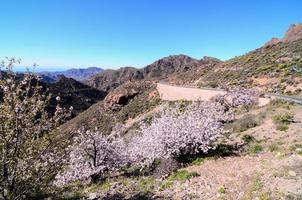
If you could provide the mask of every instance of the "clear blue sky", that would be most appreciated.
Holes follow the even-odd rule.
[[[41,66],[70,67],[85,67],[89,66],[112,67],[129,66],[142,67],[162,57],[174,54],[186,54],[196,58],[200,58],[205,55],[213,56],[223,59],[228,59],[259,47],[274,36],[281,37],[291,23],[302,22],[302,0],[296,0],[180,0],[19,0],[0,0],[0,24],[1,28],[0,35],[0,58],[13,56],[24,59],[22,64],[29,65],[35,62]]]

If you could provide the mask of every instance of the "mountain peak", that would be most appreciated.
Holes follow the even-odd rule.
[[[300,39],[302,38],[302,24],[298,23],[294,24],[292,24],[287,31],[283,39],[284,42],[291,42],[295,40]]]
[[[217,62],[221,62],[221,60],[217,58],[209,56],[205,56],[200,60],[201,62],[210,63]]]
[[[302,39],[302,24],[300,23],[296,23],[291,25],[290,26],[285,34],[285,35],[282,39],[274,37],[268,42],[263,46],[268,46],[276,44],[280,42],[292,42],[299,39]]]

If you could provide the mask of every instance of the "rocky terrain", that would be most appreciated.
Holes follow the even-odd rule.
[[[101,91],[110,92],[105,100],[97,103],[81,114],[73,121],[67,123],[72,126],[79,127],[90,122],[91,127],[95,126],[99,127],[111,118],[114,111],[109,108],[117,108],[121,110],[128,106],[129,108],[136,103],[136,99],[142,102],[148,102],[149,98],[148,93],[152,93],[157,82],[164,81],[181,85],[188,85],[224,88],[239,87],[254,87],[266,92],[277,93],[285,93],[289,95],[301,95],[302,89],[302,50],[301,25],[295,24],[290,27],[282,41],[275,44],[267,45],[243,55],[223,62],[213,57],[205,57],[199,60],[183,55],[170,56],[160,59],[149,65],[141,69],[137,69],[130,67],[121,68],[117,70],[105,70],[86,80],[86,84]],[[143,105],[139,103],[135,106],[135,110],[140,110],[139,107]],[[142,82],[144,86],[149,85],[147,90],[146,87],[136,87],[136,85],[140,85]],[[133,113],[140,114],[144,111],[139,112],[135,111]],[[135,114],[131,114],[133,118]]]
[[[93,105],[73,119],[69,121],[62,126],[62,130],[76,130],[84,126],[87,129],[93,129],[96,127],[106,133],[110,132],[112,127],[117,123],[124,123],[128,120],[133,119],[141,114],[149,111],[156,107],[160,102],[156,88],[156,84],[151,81],[129,81],[124,84],[119,86],[108,94],[105,99]]]
[[[56,100],[55,99],[58,95],[60,98],[60,105],[66,108],[73,107],[73,111],[72,116],[75,116],[82,112],[88,108],[92,105],[104,99],[107,94],[106,92],[98,90],[75,80],[74,79],[61,76],[59,80],[54,83],[46,83],[42,82],[42,85],[49,90],[52,95],[50,104],[53,109],[56,104]]]
[[[236,86],[249,87],[256,87],[263,91],[276,93],[301,94],[302,54],[302,24],[294,24],[290,26],[283,39],[278,39],[274,38],[269,42],[263,46],[244,55],[233,58],[224,62],[212,57],[205,57],[199,60],[190,57],[185,55],[176,55],[163,58],[155,62],[140,69],[130,68],[123,68],[116,70],[106,70],[94,76],[86,81],[87,85],[103,90],[108,91],[130,80],[139,80],[143,79],[147,80],[164,81],[171,82],[179,84],[183,84],[212,87],[217,87],[224,88]]]
[[[278,199],[302,199],[302,170],[302,142],[301,133],[302,109],[300,105],[278,100],[260,105],[242,107],[235,109],[235,119],[225,124],[226,134],[217,143],[216,148],[211,150],[206,154],[201,153],[178,160],[162,160],[155,162],[150,171],[122,169],[122,173],[112,174],[94,182],[74,182],[54,192],[50,190],[48,195],[52,195],[54,199],[195,199],[257,199],[261,200]],[[205,87],[229,89],[235,87],[255,88],[267,93],[279,93],[298,96],[302,94],[302,25],[296,24],[290,27],[283,39],[273,39],[262,47],[242,55],[226,61],[222,61],[212,57],[204,57],[198,60],[185,55],[168,56],[140,69],[126,67],[115,70],[105,70],[90,77],[77,80],[63,76],[56,76],[55,82],[51,76],[45,75],[41,83],[53,96],[49,106],[53,110],[56,103],[55,98],[60,95],[60,104],[68,109],[71,105],[74,109],[73,118],[60,126],[62,133],[75,133],[79,130],[97,130],[107,136],[117,125],[122,127],[122,136],[128,141],[141,127],[141,123],[148,124],[154,116],[158,116],[163,105],[173,106],[177,103],[184,106],[192,103],[183,99],[179,95],[171,94],[173,98],[163,99],[157,87],[159,82],[198,87]],[[182,90],[168,87],[165,90],[171,93]],[[185,94],[190,99],[194,99],[194,94]]]
[[[302,198],[302,193],[301,189],[302,181],[302,173],[301,169],[302,161],[302,156],[301,144],[302,139],[300,134],[301,130],[302,113],[301,106],[282,101],[276,100],[263,107],[256,107],[245,110],[237,110],[236,120],[227,126],[229,133],[220,140],[217,148],[205,155],[201,154],[187,159],[177,170],[165,177],[159,177],[154,174],[147,174],[111,177],[102,182],[88,185],[78,183],[71,185],[64,194],[66,198],[109,199],[195,199],[211,199],[215,200],[222,199],[241,199],[245,200],[254,199],[259,199],[264,200],[271,199],[298,200]],[[289,123],[285,129],[279,127],[279,118],[287,113],[291,113],[292,119],[288,118]],[[159,169],[164,166],[159,165]]]

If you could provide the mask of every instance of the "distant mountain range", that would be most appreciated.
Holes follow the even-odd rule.
[[[78,69],[74,68],[63,71],[49,72],[40,72],[39,74],[44,82],[53,83],[51,82],[56,82],[61,79],[59,78],[62,76],[74,79],[78,81],[82,81],[89,78],[94,75],[104,70],[102,68],[94,67],[88,67],[90,68],[86,68]]]

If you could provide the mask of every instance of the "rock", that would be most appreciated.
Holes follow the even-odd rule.
[[[87,199],[90,200],[95,200],[99,199],[99,197],[98,193],[91,193],[89,194]]]
[[[269,46],[274,45],[278,43],[282,42],[282,40],[278,38],[273,37],[275,38],[273,38],[263,46]]]
[[[269,42],[265,43],[264,47],[268,47],[279,43],[282,42],[292,42],[299,39],[302,39],[302,24],[298,23],[296,24],[292,24],[289,28],[285,34],[285,36],[281,39],[273,37]]]
[[[295,177],[296,175],[297,174],[293,171],[291,170],[288,172],[289,176]]]
[[[300,39],[302,39],[302,24],[296,23],[298,24],[292,24],[288,30],[287,31],[283,39],[284,42],[290,42]]]
[[[104,105],[106,110],[116,111],[121,109],[122,107],[126,105],[134,98],[138,95],[151,90],[151,89],[155,88],[155,86],[152,81],[129,81],[121,85],[111,92],[106,96]],[[153,98],[149,96],[147,96],[145,100],[146,102],[149,98]]]

